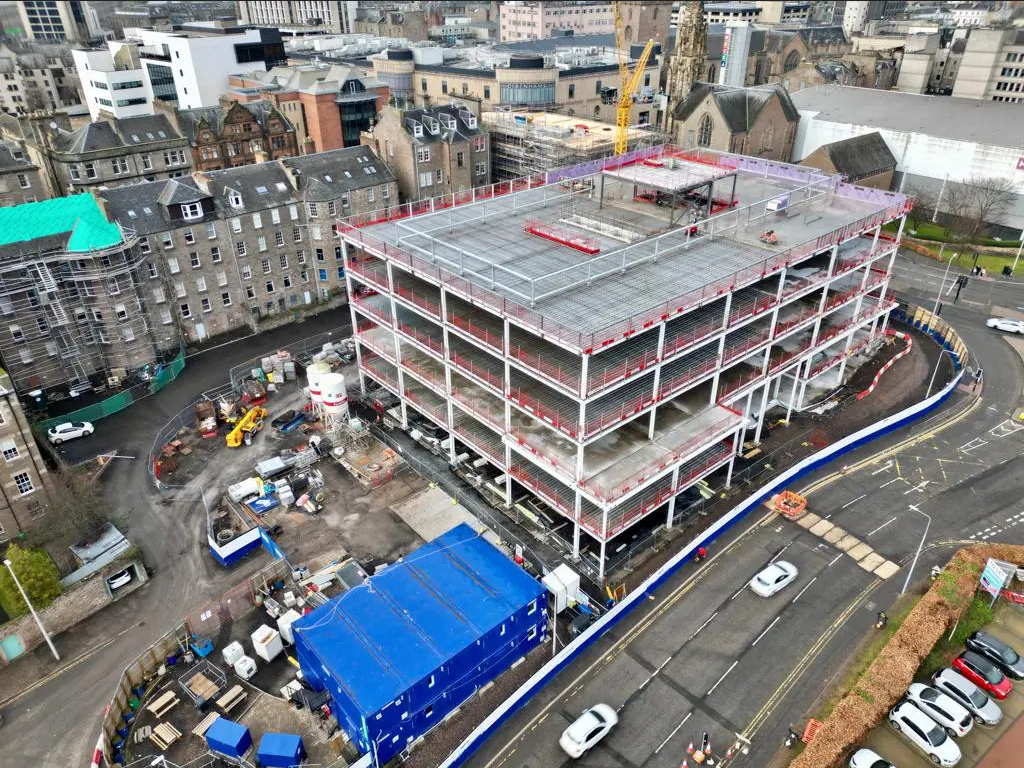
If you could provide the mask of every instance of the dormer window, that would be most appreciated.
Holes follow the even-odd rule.
[[[192,220],[201,218],[203,216],[203,212],[201,203],[181,204],[181,210],[183,218],[187,220]]]
[[[414,137],[423,137],[423,125],[417,122],[412,124],[413,132]]]
[[[242,197],[240,193],[233,190],[229,192],[228,200],[231,207],[236,208],[243,208],[243,202]]]

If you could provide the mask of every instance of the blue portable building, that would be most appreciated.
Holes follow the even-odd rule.
[[[330,692],[332,711],[352,741],[365,753],[375,753],[378,764],[384,764],[544,639],[546,623],[544,586],[464,523],[426,544],[361,585],[331,600],[293,624],[297,657],[306,680],[316,689]]]
[[[264,768],[292,768],[299,766],[305,756],[305,751],[301,737],[293,734],[275,733],[268,732],[263,735],[257,750],[258,764]]]
[[[213,751],[224,755],[230,758],[239,758],[244,756],[252,746],[252,738],[248,728],[241,724],[219,716],[207,730],[204,735],[208,748]]]

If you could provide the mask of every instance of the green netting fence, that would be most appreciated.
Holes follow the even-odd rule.
[[[101,401],[66,414],[44,420],[32,426],[36,429],[44,431],[55,425],[71,421],[85,421],[94,422],[127,408],[137,400],[158,392],[177,377],[185,367],[185,356],[183,350],[168,364],[159,371],[149,382],[131,387]]]

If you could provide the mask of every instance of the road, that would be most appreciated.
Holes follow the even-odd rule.
[[[158,430],[198,394],[227,382],[229,368],[250,358],[328,330],[347,335],[351,316],[346,307],[191,356],[182,375],[160,392],[98,423],[96,434],[61,447],[66,460],[76,462],[113,449],[137,458],[113,465],[104,479],[104,491],[114,508],[125,512],[117,519],[140,549],[154,577],[144,586],[54,640],[65,661],[58,666],[44,646],[0,674],[0,705],[5,716],[1,764],[56,768],[86,764],[91,757],[103,710],[124,667],[185,614],[186,610],[221,593],[267,562],[261,558],[251,558],[229,572],[216,566],[207,553],[198,499],[166,504],[151,483],[146,465],[149,449]],[[15,685],[27,675],[31,687],[24,689]]]
[[[870,631],[877,610],[890,606],[905,584],[909,567],[931,517],[923,552],[910,581],[925,579],[931,566],[946,560],[957,543],[997,539],[1024,543],[1024,504],[1020,501],[1019,464],[1024,432],[1015,419],[1024,378],[1022,360],[999,335],[984,329],[984,316],[967,308],[950,306],[942,315],[959,330],[986,373],[982,397],[947,425],[948,411],[844,458],[848,471],[822,470],[803,486],[815,514],[842,528],[824,538],[792,522],[767,515],[715,545],[718,554],[699,570],[691,565],[655,595],[641,615],[626,620],[560,676],[490,740],[470,764],[476,768],[534,768],[570,765],[556,744],[561,730],[585,708],[601,700],[618,707],[621,723],[608,739],[577,763],[584,766],[678,767],[688,744],[707,732],[719,755],[741,733],[752,743],[736,765],[767,766],[773,761],[790,724],[801,724],[854,646]],[[744,585],[763,565],[779,555],[798,566],[801,576],[783,593],[766,601],[753,595]],[[837,546],[847,534],[901,567],[886,578],[871,573]]]
[[[895,262],[893,272],[893,285],[914,294],[923,306],[932,309],[941,286],[943,305],[952,306],[956,291],[955,284],[957,276],[965,273],[956,269],[950,269],[948,273],[940,262],[906,251],[901,251],[899,259]],[[1024,282],[1008,281],[1001,277],[989,277],[983,278],[970,278],[967,286],[962,289],[956,305],[982,312],[989,312],[991,307],[1000,307],[1024,313]]]

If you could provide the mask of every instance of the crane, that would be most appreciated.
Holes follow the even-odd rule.
[[[629,66],[629,52],[627,46],[623,16],[620,1],[612,2],[613,7],[616,41],[620,74],[620,85],[616,111],[616,121],[614,155],[623,155],[628,149],[628,129],[631,108],[635,94],[644,75],[645,69],[655,43],[653,39],[648,40],[642,53],[631,73]]]

